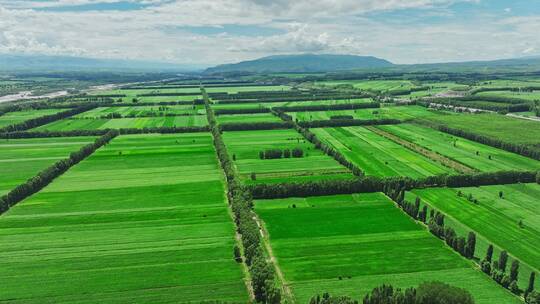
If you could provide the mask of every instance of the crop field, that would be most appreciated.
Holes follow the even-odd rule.
[[[373,109],[338,110],[324,111],[290,112],[286,114],[292,115],[293,119],[298,119],[299,121],[322,120],[326,120],[331,119],[332,116],[341,115],[348,115],[353,116],[354,119],[366,120],[371,119],[384,119],[389,118],[394,119],[407,120],[417,118],[423,118],[441,115],[440,112],[427,109],[420,106],[391,106],[389,107],[385,107]]]
[[[493,97],[491,96],[499,97],[518,98],[533,101],[540,101],[540,91],[526,92],[504,91],[492,91],[488,92],[481,92],[476,95],[481,96],[482,96]]]
[[[429,128],[411,124],[401,124],[399,125],[392,125],[378,126],[378,128],[391,133],[399,137],[457,161],[469,167],[483,172],[520,170],[524,171],[529,170],[540,170],[540,162],[532,159],[489,146],[445,133]]]
[[[46,130],[51,131],[84,130],[110,129],[131,128],[173,127],[207,126],[207,117],[204,115],[191,115],[189,116],[174,116],[152,117],[123,118],[113,119],[105,119],[97,118],[65,119],[56,121],[46,125],[35,128],[34,130],[42,131]]]
[[[11,112],[5,113],[4,115],[0,115],[0,128],[2,128],[14,124],[20,123],[25,121],[31,119],[43,116],[49,115],[68,110],[66,109],[42,109],[36,110],[32,109],[32,110],[21,111]]]
[[[406,199],[413,201],[417,195],[428,205],[446,214],[451,220],[458,231],[475,231],[481,236],[480,243],[477,247],[476,255],[480,258],[484,256],[488,245],[492,244],[500,250],[507,250],[509,254],[521,260],[521,275],[518,283],[523,286],[527,285],[528,276],[531,270],[538,272],[540,268],[540,253],[537,248],[540,241],[540,203],[538,199],[540,195],[540,184],[513,184],[509,185],[483,186],[479,187],[419,189],[413,190],[406,195]],[[468,200],[469,195],[478,200],[476,204]],[[522,225],[518,225],[521,220]],[[540,286],[537,281],[536,286]],[[502,197],[499,196],[502,191]]]
[[[1,273],[0,277],[3,287],[0,291],[0,301],[14,303],[142,303],[159,303],[200,302],[204,300],[217,300],[247,303],[248,297],[241,266],[233,258],[234,227],[225,202],[223,179],[215,155],[210,134],[175,134],[171,135],[143,135],[121,136],[63,175],[39,193],[20,203],[0,218]]]
[[[28,101],[8,101],[0,105],[0,128],[40,117],[17,126],[16,131],[0,132],[0,303],[106,303],[244,303],[301,304],[328,291],[334,297],[349,296],[361,303],[366,293],[383,284],[398,288],[418,287],[421,283],[438,281],[468,290],[478,304],[523,304],[531,272],[540,273],[540,159],[540,123],[532,118],[538,110],[503,99],[522,98],[533,105],[537,92],[513,92],[514,88],[540,85],[533,72],[512,72],[512,78],[501,72],[489,76],[489,69],[460,73],[461,66],[452,64],[448,73],[429,67],[396,67],[379,74],[373,69],[322,73],[269,74],[259,73],[129,73],[113,82],[113,72],[64,76],[95,80],[97,91],[70,81],[68,95]],[[478,93],[478,99],[467,101],[472,107],[503,106],[519,112],[473,114],[458,108],[429,106],[429,102],[450,104]],[[507,270],[482,262],[490,245],[494,246],[493,263],[507,250]],[[378,108],[353,109],[360,103],[377,103]],[[61,168],[45,170],[57,161],[68,158]],[[517,260],[520,274],[510,270]],[[481,93],[482,87],[500,90]],[[540,289],[538,276],[533,287]],[[328,109],[324,111],[302,111],[308,109]]]
[[[413,178],[417,178],[455,172],[453,170],[442,165],[408,149],[398,144],[363,127],[344,127],[340,128],[316,128],[311,130],[323,141],[333,147],[345,155],[349,160],[355,164],[368,175],[381,177],[398,176],[405,176]]]
[[[291,288],[297,303],[307,303],[312,295],[324,290],[333,294],[348,295],[361,301],[359,297],[382,283],[404,288],[429,280],[437,280],[467,289],[471,292],[477,304],[506,303],[521,303],[518,299],[497,285],[478,270],[473,268],[472,263],[462,258],[423,228],[401,212],[387,197],[379,193],[361,194],[271,200],[259,200],[255,202],[255,210],[264,223],[272,247],[278,263],[283,272],[285,281]]]
[[[234,87],[236,86],[222,87],[210,87],[206,88],[207,93],[225,92],[231,94],[233,94],[241,92],[246,92],[269,91],[286,91],[291,89],[291,87],[290,86],[282,85],[278,85],[274,86],[240,86]]]
[[[489,137],[496,138],[510,143],[519,144],[531,145],[531,146],[540,144],[540,126],[537,122],[514,118],[502,115],[485,113],[487,114],[471,114],[449,115],[441,115],[426,117],[427,120],[433,121],[447,126],[453,128],[465,130],[472,130],[476,133]],[[527,129],[527,133],[522,131]]]
[[[271,113],[257,113],[255,114],[244,114],[218,115],[216,118],[219,124],[233,123],[245,123],[268,122],[281,122],[281,119],[277,117]]]
[[[0,139],[0,166],[1,170],[0,179],[0,195],[5,194],[15,187],[53,164],[57,161],[68,157],[70,153],[79,150],[81,147],[94,141],[94,137],[65,137],[61,138],[52,138],[12,139]]]
[[[293,129],[279,130],[233,131],[223,133],[224,141],[230,154],[236,159],[235,164],[243,180],[249,183],[266,183],[292,181],[348,178],[352,177],[350,171],[316,148]],[[273,148],[282,149],[290,149],[299,148],[303,150],[305,157],[297,158],[261,159],[258,152]],[[255,180],[250,176],[255,173]]]
[[[120,115],[123,117],[130,117],[149,116],[153,115],[157,116],[178,115],[197,115],[195,114],[205,115],[206,113],[203,105],[183,105],[161,106],[155,105],[157,106],[137,106],[115,107],[99,107],[89,111],[84,112],[73,117],[76,118],[102,118],[114,114]]]

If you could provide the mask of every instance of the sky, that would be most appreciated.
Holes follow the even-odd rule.
[[[195,65],[211,65],[249,60],[269,55],[311,53],[368,55],[383,58],[395,63],[402,64],[501,59],[540,55],[540,0],[275,0],[58,0],[0,0],[0,54],[35,54],[155,61]]]

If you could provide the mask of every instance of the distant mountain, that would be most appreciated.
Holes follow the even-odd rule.
[[[20,55],[0,54],[0,71],[83,71],[94,70],[113,71],[123,70],[136,71],[195,71],[204,69],[200,66],[173,64],[169,63],[131,60],[99,59],[67,56],[26,55]]]
[[[220,65],[206,70],[205,73],[213,74],[216,73],[239,72],[254,72],[258,73],[273,72],[321,72],[338,71],[358,69],[390,67],[394,65],[386,60],[370,56],[340,55],[325,55],[303,54],[301,55],[284,55],[264,57],[259,59],[231,64]]]

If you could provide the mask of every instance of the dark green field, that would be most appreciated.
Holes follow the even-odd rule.
[[[490,303],[521,303],[510,292],[503,290],[466,260],[455,253],[427,231],[406,216],[386,197],[379,193],[256,201],[255,210],[264,222],[279,266],[283,271],[286,282],[291,288],[298,303],[306,303],[312,295],[323,290],[333,294],[348,295],[358,299],[373,288],[384,283],[402,287],[415,285],[427,280],[438,280],[468,289],[473,295],[477,304]]]

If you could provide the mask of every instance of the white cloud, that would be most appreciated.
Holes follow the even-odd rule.
[[[304,52],[325,53],[347,53],[379,56],[398,63],[406,63],[486,59],[518,56],[524,53],[531,54],[540,48],[540,38],[537,34],[540,23],[540,16],[523,17],[493,16],[486,15],[472,20],[453,20],[450,5],[458,0],[319,0],[315,6],[313,1],[303,0],[292,1],[238,0],[140,0],[135,2],[160,5],[132,11],[117,11],[55,12],[13,8],[24,6],[19,2],[26,2],[28,7],[42,5],[44,1],[16,1],[0,0],[0,52],[15,52],[171,61],[183,63],[202,63],[213,64],[250,59],[271,54]],[[264,26],[281,29],[286,33],[262,37],[225,34],[209,36],[192,33],[183,28],[187,26],[208,26],[219,27],[227,24]],[[390,11],[416,7],[435,17],[444,12],[446,22],[434,24],[402,22],[393,19],[391,23],[370,18],[366,13],[377,11]],[[59,6],[78,5],[96,1],[84,0],[55,0],[46,3]],[[112,2],[116,0],[104,0],[100,2]]]

